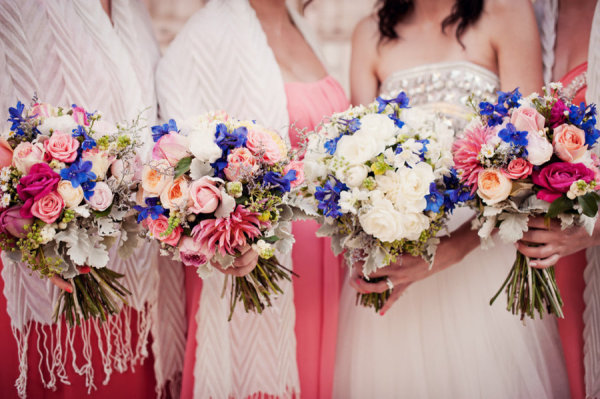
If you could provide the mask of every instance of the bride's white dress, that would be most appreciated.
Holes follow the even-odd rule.
[[[383,317],[368,309],[355,305],[355,291],[346,283],[342,292],[334,390],[334,398],[456,398],[517,399],[568,398],[568,387],[555,320],[548,316],[544,320],[528,321],[526,325],[505,309],[505,297],[501,296],[491,308],[488,303],[508,273],[515,256],[515,248],[497,241],[495,246],[487,250],[478,248],[465,257],[463,261],[426,279],[413,284]],[[499,85],[498,77],[486,69],[468,62],[453,62],[433,64],[395,72],[382,83],[381,93],[390,93],[403,89],[410,96],[411,105],[436,109],[450,116],[458,126],[463,125],[470,110],[464,105],[471,92],[480,98],[493,96]],[[454,229],[471,217],[471,211],[464,208],[456,210],[451,219],[450,230]]]

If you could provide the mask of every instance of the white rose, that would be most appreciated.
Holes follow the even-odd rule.
[[[527,137],[528,141],[527,149],[528,153],[527,160],[534,165],[541,165],[544,163],[549,161],[553,154],[553,147],[551,143],[545,138],[545,134],[542,132],[539,133],[535,132],[530,132]]]
[[[359,187],[367,176],[370,169],[365,165],[352,165],[345,168],[341,168],[336,171],[336,177],[350,187]]]
[[[189,140],[190,152],[198,159],[203,162],[213,163],[222,156],[222,151],[218,145],[214,141],[214,132],[211,130],[196,130],[191,132],[188,136]]]
[[[58,194],[62,197],[66,207],[71,208],[77,207],[82,201],[84,197],[83,189],[80,185],[76,188],[73,188],[72,183],[67,180],[61,180],[57,186],[57,190]]]
[[[315,181],[320,178],[325,176],[328,174],[328,170],[322,162],[314,160],[307,160],[305,157],[304,162],[304,167],[303,165],[304,170],[305,180],[310,181]]]
[[[418,240],[422,232],[428,228],[430,224],[430,221],[428,217],[422,213],[404,213],[400,219],[401,220],[405,238],[409,240]]]
[[[394,172],[389,170],[383,175],[376,176],[377,187],[384,192],[386,198],[390,200],[399,210],[414,212],[420,212],[424,210],[427,204],[425,196],[430,193],[429,186],[436,178],[430,165],[425,163],[420,163],[411,168],[403,167]]]
[[[72,133],[73,130],[77,128],[78,124],[74,120],[72,116],[68,115],[62,115],[64,116],[50,117],[45,118],[41,124],[37,128],[42,134],[46,135],[50,135],[50,131],[59,131],[67,133]]]
[[[373,206],[367,211],[359,215],[359,221],[364,231],[369,234],[382,241],[388,242],[392,242],[403,238],[404,234],[402,222],[402,215],[396,210],[391,202],[384,198],[376,198],[373,202]]]
[[[341,158],[353,165],[363,164],[376,156],[385,149],[385,146],[379,143],[374,136],[356,134],[343,136],[338,142],[335,156]]]
[[[383,141],[386,145],[390,145],[395,142],[396,134],[398,130],[394,123],[387,115],[381,114],[366,114],[360,121],[361,126],[357,134],[363,135],[368,135],[375,138],[379,141]]]
[[[429,121],[431,116],[424,110],[420,108],[414,107],[402,110],[401,120],[406,123],[402,129],[402,134],[409,134],[413,135],[416,133],[425,133],[430,131],[426,122]],[[424,134],[420,134],[421,138],[426,138]]]

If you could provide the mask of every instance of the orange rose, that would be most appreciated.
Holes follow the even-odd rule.
[[[142,173],[142,187],[147,194],[160,195],[166,186],[173,181],[172,169],[169,163],[165,158],[157,161],[153,161],[149,164],[144,166]]]
[[[478,175],[478,194],[487,205],[493,205],[506,199],[509,195],[512,189],[512,183],[500,170],[494,169],[486,169]]]
[[[171,210],[184,208],[189,201],[189,185],[187,180],[185,176],[181,176],[173,181],[167,184],[160,195],[160,199],[162,206],[166,208]]]
[[[553,144],[556,155],[562,160],[566,162],[575,162],[586,153],[587,147],[585,144],[585,132],[577,127],[569,124],[562,124],[554,129]]]

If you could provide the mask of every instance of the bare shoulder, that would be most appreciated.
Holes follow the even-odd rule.
[[[377,17],[374,15],[370,15],[365,17],[359,21],[354,30],[352,40],[354,45],[362,45],[371,47],[375,48],[379,40],[379,29]]]
[[[500,28],[507,31],[516,25],[521,24],[529,24],[533,21],[535,21],[533,6],[531,0],[486,0],[484,8],[483,18],[485,18],[492,28]]]

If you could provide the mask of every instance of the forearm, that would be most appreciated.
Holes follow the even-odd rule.
[[[439,244],[434,265],[434,269],[441,271],[461,261],[463,258],[480,245],[480,239],[476,230],[471,230],[471,222],[469,221],[463,224],[448,237],[444,237]]]

